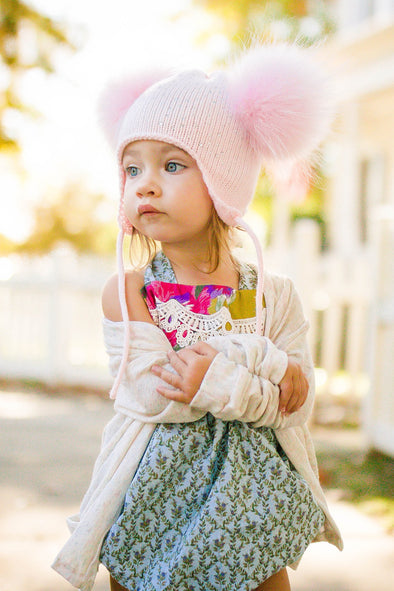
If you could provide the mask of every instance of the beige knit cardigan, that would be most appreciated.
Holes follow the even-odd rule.
[[[312,441],[306,424],[311,412],[314,395],[314,380],[312,363],[306,340],[307,324],[304,318],[299,298],[291,281],[286,278],[265,274],[265,302],[264,336],[252,334],[230,334],[209,339],[209,343],[219,351],[205,376],[200,388],[190,405],[171,401],[157,394],[156,389],[159,379],[149,371],[153,364],[167,365],[167,354],[172,348],[164,334],[157,326],[142,322],[131,322],[131,335],[128,368],[115,400],[115,415],[104,429],[101,450],[94,467],[91,483],[81,505],[79,513],[68,519],[71,536],[54,561],[52,567],[80,591],[91,591],[98,568],[100,550],[105,535],[120,513],[126,492],[157,423],[195,421],[209,412],[219,419],[244,421],[256,426],[265,426],[273,428],[278,441],[297,471],[306,479],[316,500],[326,515],[324,527],[315,540],[325,540],[342,549],[343,545],[340,533],[330,513],[318,479],[316,459]],[[301,409],[287,417],[278,412],[279,384],[286,370],[288,355],[300,363],[310,385],[308,397]],[[103,320],[105,346],[110,358],[110,371],[115,376],[121,360],[123,344],[123,323]]]

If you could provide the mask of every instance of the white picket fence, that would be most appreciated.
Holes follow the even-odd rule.
[[[369,388],[370,356],[368,335],[370,331],[371,313],[370,267],[366,253],[361,253],[348,259],[329,253],[320,253],[319,227],[310,220],[302,220],[296,224],[290,248],[265,253],[271,268],[278,268],[293,279],[300,294],[306,316],[310,322],[309,341],[316,370],[317,393],[321,404],[333,407],[333,401],[354,405],[359,412],[360,401],[367,393]],[[327,421],[332,413],[325,412]]]
[[[98,387],[108,387],[111,381],[107,367],[107,358],[104,350],[101,326],[102,316],[101,312],[100,295],[105,280],[112,272],[110,263],[92,259],[77,259],[69,253],[59,252],[44,260],[21,264],[21,271],[7,280],[0,281],[0,376],[6,378],[38,380],[51,384],[68,384]]]
[[[9,279],[0,281],[0,377],[39,380],[52,384],[75,384],[108,388],[111,381],[107,367],[107,359],[102,339],[100,294],[104,283],[113,270],[113,262],[105,263],[92,259],[77,259],[69,254],[57,253],[44,261],[32,261]],[[316,374],[319,394],[331,396],[362,396],[367,388],[366,334],[368,325],[369,297],[363,261],[349,265],[318,253],[315,228],[306,224],[299,231],[291,257],[280,263],[282,270],[292,276],[301,295],[306,313],[311,325],[309,338],[317,370]],[[271,268],[275,263],[275,254],[267,252],[266,257]]]

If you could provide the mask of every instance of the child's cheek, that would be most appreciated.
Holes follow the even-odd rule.
[[[131,196],[129,191],[127,191],[127,186],[124,195],[124,211],[126,216],[131,223],[135,222],[136,216],[136,210],[135,206],[134,201]]]

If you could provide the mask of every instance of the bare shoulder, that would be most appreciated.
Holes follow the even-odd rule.
[[[126,297],[129,319],[133,321],[142,321],[154,323],[150,315],[141,293],[141,289],[144,284],[144,275],[143,271],[130,271],[126,273],[125,289],[126,291]],[[116,322],[123,320],[119,298],[118,275],[116,274],[109,278],[103,289],[102,298],[102,307],[104,315],[107,319]]]

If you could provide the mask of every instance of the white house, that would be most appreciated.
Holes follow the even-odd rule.
[[[339,84],[340,114],[330,188],[330,209],[329,213],[331,249],[351,267],[361,267],[367,272],[364,287],[370,299],[370,311],[366,332],[366,364],[370,383],[364,411],[364,426],[369,442],[375,447],[394,455],[394,2],[390,0],[344,0],[333,3],[338,16],[338,32],[325,51],[335,69]]]
[[[369,445],[394,456],[394,169],[394,0],[338,0],[329,2],[337,27],[336,33],[318,52],[332,71],[338,105],[338,115],[332,136],[326,146],[325,160],[328,179],[325,216],[327,223],[327,249],[321,253],[319,230],[312,221],[302,221],[290,228],[287,195],[276,195],[274,207],[273,242],[266,256],[270,266],[292,276],[301,294],[307,314],[311,321],[310,341],[317,371],[317,419],[329,422],[345,417],[346,412],[361,405],[363,430]]]
[[[273,261],[294,277],[312,321],[311,343],[316,365],[322,369],[317,374],[320,394],[334,397],[342,394],[348,400],[355,396],[363,397],[363,427],[368,444],[394,456],[394,2],[390,0],[340,0],[330,2],[338,27],[336,35],[319,51],[332,70],[336,85],[339,112],[333,136],[327,147],[326,159],[329,179],[326,217],[328,224],[328,250],[323,254],[319,254],[317,230],[310,224],[300,225],[293,236],[286,222],[286,205],[279,198],[274,233],[279,237],[270,254]]]

